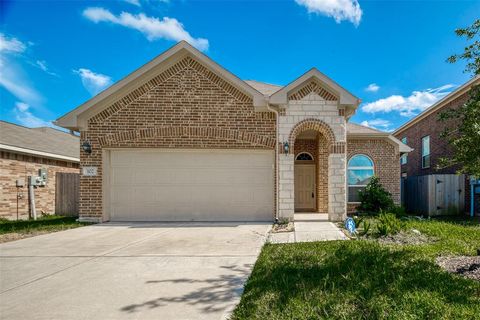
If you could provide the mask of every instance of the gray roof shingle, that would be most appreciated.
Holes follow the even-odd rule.
[[[379,130],[364,126],[359,124],[348,122],[347,125],[347,133],[355,135],[356,134],[371,134],[386,135],[390,134],[388,132],[384,132]]]
[[[245,80],[246,83],[261,93],[267,96],[271,95],[282,88],[282,86],[278,85],[270,84],[253,80]]]
[[[80,147],[79,144],[79,137],[72,134],[55,129],[47,127],[29,128],[0,120],[0,144],[32,150],[44,152],[68,157],[79,158]]]

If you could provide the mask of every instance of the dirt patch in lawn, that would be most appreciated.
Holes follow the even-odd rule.
[[[447,271],[453,273],[458,274],[464,277],[480,281],[480,256],[459,256],[455,257],[440,257],[436,259],[437,264]]]
[[[403,231],[394,235],[384,236],[377,239],[381,243],[388,244],[411,245],[418,245],[430,243],[437,241],[437,239],[426,235],[421,233],[417,230],[411,230],[407,231]]]
[[[33,231],[35,232],[25,233],[16,233],[16,232],[4,234],[0,234],[0,243],[2,243],[14,241],[26,238],[28,238],[44,234],[53,233],[50,231]]]
[[[294,223],[292,222],[287,222],[289,223],[274,224],[271,231],[273,233],[290,232],[294,231]]]

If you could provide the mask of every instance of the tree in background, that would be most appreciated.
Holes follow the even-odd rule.
[[[440,159],[440,167],[447,167],[455,165],[459,166],[458,173],[473,175],[480,178],[480,86],[477,85],[471,88],[469,100],[459,108],[446,110],[440,114],[440,120],[443,121],[451,120],[451,126],[446,128],[442,135],[449,143],[453,149],[453,155],[449,158],[444,158]],[[467,28],[458,29],[454,32],[460,37],[464,37],[470,43],[464,50],[462,54],[453,55],[447,59],[448,62],[455,63],[462,60],[466,62],[466,66],[464,72],[471,73],[472,77],[476,77],[480,76],[480,18]]]

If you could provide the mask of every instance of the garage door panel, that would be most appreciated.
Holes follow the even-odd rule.
[[[274,196],[273,165],[274,155],[272,151],[232,150],[153,150],[112,150],[110,157],[110,220],[123,221],[267,221],[272,219]]]
[[[131,183],[133,175],[132,169],[118,167],[120,168],[113,168],[111,172],[112,182],[112,184],[117,185],[128,185]]]

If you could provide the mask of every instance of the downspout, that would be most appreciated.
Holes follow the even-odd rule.
[[[267,101],[267,109],[275,113],[276,117],[276,136],[275,157],[275,186],[276,190],[275,195],[275,222],[277,223],[279,219],[279,165],[278,161],[279,157],[279,140],[278,142],[279,136],[279,111],[271,107],[269,103]]]

